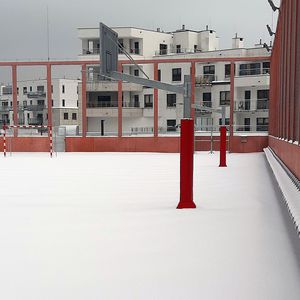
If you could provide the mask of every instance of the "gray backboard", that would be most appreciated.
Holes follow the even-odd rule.
[[[100,23],[100,75],[107,76],[109,77],[111,74],[111,72],[117,71],[118,61],[118,34],[110,28],[102,23]]]

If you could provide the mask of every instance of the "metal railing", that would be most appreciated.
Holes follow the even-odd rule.
[[[264,110],[268,110],[269,108],[269,100],[267,99],[259,99],[255,100],[243,100],[235,101],[234,106],[234,110],[237,111],[249,111]]]
[[[46,92],[42,91],[39,91],[35,92],[29,92],[26,94],[28,98],[33,98],[46,97]]]
[[[83,49],[82,52],[83,55],[95,55],[100,53],[100,48],[95,48],[93,49]]]
[[[208,85],[213,83],[211,82],[217,81],[217,76],[212,74],[203,74],[205,75],[196,76],[195,79],[195,84],[198,85]]]
[[[268,132],[269,126],[270,125],[234,125],[233,128],[234,128],[234,132]]]
[[[265,75],[269,75],[270,73],[270,68],[250,68],[248,69],[240,69],[238,75],[239,76],[250,76]]]
[[[118,108],[118,101],[112,101],[108,102],[104,102],[92,103],[88,102],[87,104],[87,108]],[[123,108],[140,108],[140,103],[138,102],[123,102],[122,105]]]
[[[198,50],[186,48],[171,48],[169,49],[162,49],[155,51],[155,54],[156,56],[160,55],[177,54],[181,54],[190,53],[201,52]]]

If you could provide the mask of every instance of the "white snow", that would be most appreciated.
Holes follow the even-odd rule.
[[[218,154],[211,155],[206,153],[195,155],[195,185],[194,196],[197,206],[196,210],[175,210],[179,197],[179,154],[99,153],[89,154],[64,153],[51,160],[47,154],[15,154],[11,157],[0,158],[1,167],[0,228],[0,300],[56,300],[143,299],[264,300],[300,299],[300,243],[263,154],[231,154],[228,158],[228,168],[218,168]]]

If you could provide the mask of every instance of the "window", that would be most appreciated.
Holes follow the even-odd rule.
[[[176,120],[174,119],[170,120],[167,120],[167,131],[176,131]]]
[[[153,108],[153,95],[151,94],[146,94],[148,95],[144,95],[144,107],[147,108]]]
[[[51,85],[51,93],[53,93],[53,85]]]
[[[230,105],[230,91],[221,91],[220,94],[220,103],[221,107],[223,105]]]
[[[164,55],[167,54],[167,45],[165,44],[160,44],[160,52],[159,50],[160,54],[160,55]]]
[[[269,90],[258,90],[257,93],[257,99],[269,99]]]
[[[263,62],[263,74],[270,74],[270,62]]]
[[[206,75],[214,75],[215,73],[215,67],[214,65],[210,65],[208,66],[204,66],[203,69],[203,74]]]
[[[269,107],[269,90],[258,90],[257,93],[257,109],[268,109]]]
[[[27,93],[27,87],[23,87],[23,95],[26,95]]]
[[[172,81],[181,81],[181,68],[175,68],[173,69],[172,70]]]
[[[134,45],[134,53],[136,54],[140,54],[139,43],[140,42],[135,42]]]
[[[140,70],[136,69],[134,71],[134,76],[138,76],[137,77],[139,76],[139,71]]]
[[[65,99],[62,99],[62,107],[65,107]]]
[[[244,118],[244,130],[246,131],[250,131],[251,127],[251,119],[249,118]]]
[[[37,105],[42,106],[44,106],[45,105],[45,101],[43,100],[37,100]]]
[[[33,90],[31,85],[30,88],[30,92],[34,91]]]
[[[205,92],[207,93],[203,93],[203,106],[210,107],[212,107],[212,101],[211,103],[212,98],[212,94],[209,92]]]
[[[33,105],[33,101],[31,99],[30,101],[30,105]]]
[[[52,99],[52,108],[54,105],[54,101]]]
[[[79,105],[79,103],[77,99],[77,108]]]
[[[261,74],[261,69],[260,71],[261,65],[260,63],[250,63],[248,64],[241,64],[240,67],[240,71],[239,75],[242,76],[254,75],[258,75]]]
[[[257,131],[268,131],[268,129],[269,119],[267,118],[258,118],[256,119],[257,127]]]
[[[167,107],[176,107],[176,94],[167,94]]]
[[[23,101],[23,106],[26,107],[27,105],[27,101]]]
[[[17,87],[17,95],[19,95],[19,87]]]
[[[64,113],[64,120],[68,120],[68,113]]]
[[[161,81],[161,70],[159,68],[158,73],[158,81]]]
[[[225,67],[225,78],[227,78],[231,76],[231,64],[226,64]],[[235,74],[236,65],[234,65],[234,72]]]
[[[230,125],[230,119],[229,118],[225,118],[225,125],[228,126]],[[223,125],[222,122],[222,118],[219,118],[219,124],[220,126]]]
[[[77,120],[77,114],[76,113],[72,113],[72,120]]]
[[[194,52],[197,52],[198,48],[198,45],[194,45]]]
[[[44,91],[44,86],[37,86],[37,92],[43,93]]]
[[[62,92],[64,95],[65,91],[65,85],[62,85]]]
[[[176,53],[181,53],[181,45],[176,45]]]
[[[139,107],[140,106],[139,103],[139,95],[134,95],[134,107]]]
[[[251,98],[251,91],[247,90],[245,92],[245,100],[250,100]]]

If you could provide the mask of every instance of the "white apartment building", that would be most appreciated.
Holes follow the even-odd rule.
[[[179,30],[172,32],[163,32],[159,29],[155,31],[144,29],[128,27],[120,27],[112,28],[119,34],[119,42],[132,56],[136,60],[151,59],[159,62],[159,71],[158,76],[160,81],[176,84],[181,84],[185,75],[190,74],[190,63],[178,63],[175,59],[182,58],[188,59],[203,58],[220,58],[241,57],[246,59],[235,65],[235,83],[234,132],[241,132],[245,131],[256,132],[267,131],[268,127],[269,72],[270,65],[268,59],[251,63],[247,62],[247,58],[256,57],[269,57],[268,53],[261,43],[253,48],[245,48],[243,39],[236,35],[232,40],[232,49],[219,50],[219,39],[215,31],[208,28],[202,31],[187,30],[184,26]],[[89,65],[87,83],[87,122],[89,135],[98,135],[101,131],[106,135],[117,135],[118,83],[99,77],[99,65]],[[214,108],[219,108],[226,105],[226,118],[228,123],[230,112],[230,64],[219,62],[215,63],[196,63],[195,85],[195,103]],[[129,135],[139,133],[153,133],[154,113],[153,106],[154,90],[146,87],[131,83],[123,83],[123,135]],[[175,132],[183,114],[183,96],[159,90],[159,106],[158,111],[159,132],[165,134]],[[82,42],[82,52],[79,56],[80,60],[99,61],[99,28],[78,28],[79,38]],[[218,128],[221,117],[218,113],[206,113],[202,112],[197,114],[195,122],[198,130],[203,131],[211,130],[212,126]],[[123,73],[144,77],[143,73],[134,65],[123,65]],[[153,64],[139,65],[148,76],[153,79]],[[160,63],[159,61],[167,58],[175,61],[171,63]],[[126,60],[125,54],[119,54],[119,60]],[[79,92],[79,107],[81,104]]]
[[[46,80],[41,79],[39,80],[34,80],[18,81],[17,86],[17,95],[18,121],[19,125],[47,125],[47,84]],[[52,100],[53,122],[53,126],[61,126],[78,125],[78,80],[68,79],[52,79]],[[13,126],[13,109],[12,86],[8,85],[2,85],[0,88],[0,123],[5,123]]]

